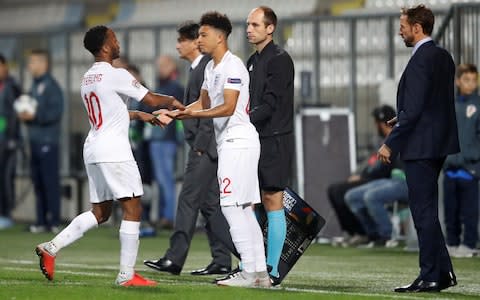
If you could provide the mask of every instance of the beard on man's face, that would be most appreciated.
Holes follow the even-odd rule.
[[[407,47],[411,47],[415,46],[413,44],[413,37],[409,36],[405,36],[403,39],[406,46]]]

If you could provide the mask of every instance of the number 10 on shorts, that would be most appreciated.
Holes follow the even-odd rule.
[[[218,177],[220,191],[220,195],[228,195],[232,193],[231,186],[231,181],[228,177],[222,178]]]

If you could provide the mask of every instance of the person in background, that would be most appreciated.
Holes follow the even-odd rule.
[[[18,119],[14,111],[14,101],[19,97],[21,92],[20,88],[14,80],[9,75],[7,62],[4,56],[0,53],[0,229],[11,227],[13,223],[11,219],[11,212],[14,201],[14,187],[15,165],[15,152],[19,138],[19,124]]]
[[[178,138],[177,137],[177,129],[176,122],[172,122],[165,128],[147,126],[146,133],[146,137],[149,141],[149,149],[152,165],[154,178],[159,187],[160,195],[160,201],[159,222],[161,227],[169,229],[173,228],[175,213],[176,194],[175,191],[175,162]],[[177,66],[172,56],[162,55],[157,58],[157,67],[158,77],[156,93],[172,95],[177,99],[183,99],[184,89],[177,79]]]
[[[377,153],[372,153],[364,162],[359,165],[357,172],[351,175],[346,181],[332,184],[328,188],[328,197],[332,206],[335,211],[342,230],[349,236],[342,242],[342,246],[355,246],[369,242],[368,237],[362,225],[356,216],[352,212],[345,201],[345,194],[352,188],[363,185],[375,179],[389,178],[393,167],[390,165],[383,165],[377,158]],[[395,116],[395,111],[391,106],[383,105],[373,110],[372,114],[379,137],[385,138],[389,132],[382,125]]]
[[[476,66],[472,64],[462,64],[457,67],[456,78],[455,82],[458,89],[458,93],[455,106],[461,152],[448,156],[444,165],[444,207],[446,231],[446,243],[450,256],[457,257],[472,257],[478,254],[476,247],[478,239],[479,201],[479,190],[478,181],[480,174],[480,100],[478,93],[478,71]],[[460,237],[463,230],[463,238]]]
[[[36,199],[36,223],[30,227],[30,232],[37,233],[49,230],[55,233],[59,233],[60,213],[60,145],[61,125],[64,103],[62,91],[58,83],[50,73],[50,60],[49,53],[41,48],[31,51],[29,58],[28,68],[33,78],[33,83],[30,90],[30,96],[37,101],[36,113],[23,112],[18,115],[19,119],[25,123],[27,127],[31,153],[31,175],[34,187]]]
[[[367,248],[387,246],[387,242],[392,238],[392,225],[389,214],[384,205],[391,204],[397,201],[402,201],[406,202],[408,198],[408,188],[405,179],[405,175],[399,160],[397,160],[391,172],[391,177],[376,179],[347,191],[345,195],[345,202],[362,226],[368,238],[367,242],[359,246]],[[388,136],[393,128],[387,124],[388,118],[392,115],[385,116],[382,112],[383,107],[379,107],[372,111],[378,131],[382,133],[381,136]]]

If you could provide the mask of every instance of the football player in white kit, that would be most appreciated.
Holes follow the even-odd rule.
[[[220,205],[230,227],[230,232],[235,246],[241,257],[242,265],[242,272],[235,273],[223,280],[217,281],[217,285],[240,286],[250,287],[254,286],[269,287],[270,282],[266,267],[265,252],[262,233],[252,208],[252,204],[260,203],[260,195],[257,171],[260,152],[259,138],[255,128],[250,122],[248,113],[249,95],[249,74],[241,59],[231,53],[228,49],[227,39],[232,29],[232,25],[226,16],[217,12],[209,12],[201,16],[198,42],[201,51],[212,56],[212,60],[206,65],[204,80],[199,100],[190,105],[183,111],[174,111],[166,114],[177,119],[191,118],[213,118],[218,154],[218,169],[217,173],[220,189]]]
[[[139,230],[141,214],[141,206],[140,197],[143,193],[139,170],[133,157],[128,137],[129,120],[135,119],[161,126],[165,124],[159,118],[147,113],[127,110],[127,101],[134,99],[153,107],[163,105],[184,109],[183,105],[173,97],[151,93],[144,87],[125,69],[112,67],[112,61],[119,57],[119,44],[113,31],[105,26],[96,26],[87,31],[84,38],[84,46],[95,56],[95,63],[84,75],[81,85],[81,96],[86,108],[91,127],[84,145],[84,160],[89,182],[90,198],[92,209],[79,215],[62,231],[51,240],[36,247],[36,252],[40,259],[40,266],[43,273],[49,280],[53,280],[56,256],[59,250],[82,237],[85,232],[108,220],[111,213],[113,200],[118,200],[123,210],[123,217],[119,232],[121,248],[120,253],[120,269],[115,283],[122,286],[155,286],[156,282],[143,278],[134,271],[139,243]]]

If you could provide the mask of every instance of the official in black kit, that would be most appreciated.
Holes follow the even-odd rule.
[[[290,181],[294,145],[293,134],[294,86],[294,64],[289,54],[273,42],[273,35],[277,22],[277,18],[273,10],[268,7],[262,6],[252,10],[247,19],[247,37],[250,43],[255,47],[256,51],[247,61],[247,66],[250,76],[250,120],[255,126],[260,136],[261,150],[259,165],[259,181],[262,194],[262,202],[267,212],[268,224],[267,251],[267,263],[273,283],[278,275],[278,265],[286,234],[286,222],[283,207],[283,191]]]

